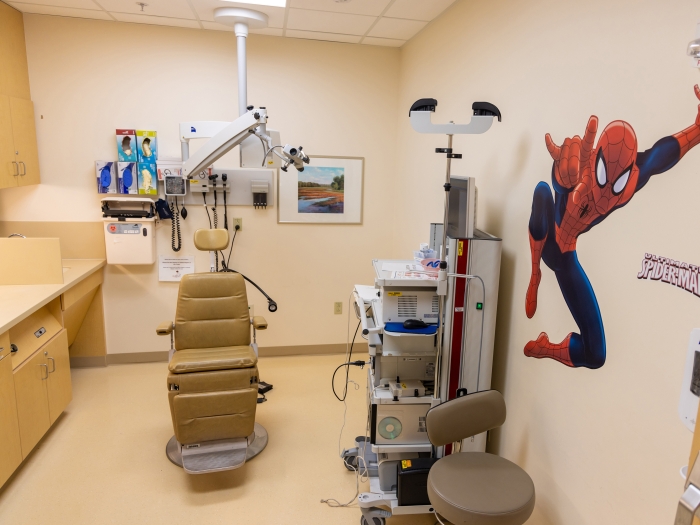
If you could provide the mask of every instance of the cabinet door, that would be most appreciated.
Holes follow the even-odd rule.
[[[23,17],[22,13],[4,3],[0,2],[0,73],[0,93],[20,98],[30,99],[30,92],[24,30]]]
[[[8,96],[0,94],[0,188],[13,187],[18,185],[19,166],[16,161],[13,135],[11,119],[10,100]]]
[[[0,487],[4,484],[21,462],[23,458],[21,449],[19,427],[15,393],[9,345],[0,354]]]
[[[46,385],[49,367],[43,349],[37,351],[32,357],[14,371],[14,380],[22,453],[23,458],[26,458],[31,451],[50,427],[50,421]]]
[[[40,176],[35,122],[34,115],[33,101],[10,97],[11,118],[13,133],[14,145],[19,165],[20,176],[18,178],[18,185],[21,186],[31,185],[40,183]]]
[[[72,399],[72,390],[70,370],[69,350],[67,336],[67,331],[64,329],[58,334],[48,343],[44,346],[43,350],[48,363],[49,377],[47,382],[50,422],[53,424]]]

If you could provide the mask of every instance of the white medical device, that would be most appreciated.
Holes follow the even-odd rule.
[[[368,475],[370,491],[357,495],[363,524],[385,525],[387,517],[397,514],[433,513],[433,506],[417,502],[403,504],[401,484],[397,482],[397,466],[400,461],[412,458],[439,458],[456,452],[485,451],[486,433],[440,447],[433,447],[427,435],[426,414],[430,408],[457,397],[490,389],[501,252],[501,240],[475,228],[476,191],[473,179],[452,177],[450,160],[462,158],[452,150],[453,134],[477,134],[487,132],[496,117],[501,120],[500,110],[492,104],[478,101],[472,105],[473,115],[468,124],[432,124],[431,117],[437,105],[436,99],[422,99],[414,103],[409,113],[412,127],[420,133],[448,135],[447,147],[435,151],[447,155],[444,218],[438,241],[435,225],[431,231],[431,247],[440,253],[439,269],[428,268],[415,261],[373,261],[376,276],[374,286],[356,286],[353,294],[364,337],[368,340],[370,363],[368,368],[369,438],[357,437],[355,448],[343,451],[342,455],[345,465],[355,465]]]
[[[690,336],[687,352],[679,406],[679,416],[684,424],[691,432],[695,431],[696,420],[700,398],[700,329],[693,329]]]
[[[155,264],[156,249],[155,236],[155,212],[153,200],[146,198],[124,198],[115,197],[102,199],[102,205],[107,264],[132,265]]]
[[[183,165],[182,174],[186,179],[192,179],[208,169],[219,159],[234,148],[252,137],[257,137],[261,144],[261,156],[260,168],[265,167],[266,161],[270,156],[275,155],[283,162],[281,169],[286,171],[291,164],[299,171],[303,171],[304,165],[309,163],[309,157],[303,152],[302,147],[275,145],[273,141],[274,134],[268,134],[266,127],[268,115],[265,107],[255,107],[247,104],[247,68],[246,45],[249,27],[258,29],[268,26],[267,14],[242,8],[225,7],[215,9],[214,17],[217,22],[233,26],[237,37],[238,95],[239,116],[234,122],[208,121],[185,122],[180,124],[180,134]],[[193,138],[206,138],[210,139],[190,157],[189,140]],[[251,145],[245,147],[247,162],[250,162]],[[198,184],[199,188],[203,188],[205,184]]]

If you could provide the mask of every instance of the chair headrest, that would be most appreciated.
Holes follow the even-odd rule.
[[[227,229],[198,229],[194,235],[194,243],[196,248],[201,251],[218,251],[223,250],[228,246],[229,240],[229,235]]]

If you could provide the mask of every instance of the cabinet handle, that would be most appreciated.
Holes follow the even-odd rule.
[[[23,167],[23,171],[19,174],[22,176],[26,175],[26,166],[24,162],[22,161],[20,161],[19,164]]]
[[[12,354],[10,353],[8,353],[2,356],[0,356],[0,361],[1,361],[10,355]]]
[[[56,370],[56,366],[55,359],[51,357],[48,357],[48,358],[52,363],[52,369],[47,373],[54,373]]]
[[[44,380],[48,379],[49,375],[48,369],[48,365],[43,363],[38,366],[46,367],[46,371],[47,371],[46,377],[43,377],[43,374],[41,379]]]
[[[14,176],[19,176],[19,166],[17,162],[18,161],[12,161],[12,165],[13,164],[15,169],[14,170]]]

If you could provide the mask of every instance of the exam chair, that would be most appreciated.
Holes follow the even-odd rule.
[[[185,274],[180,282],[175,322],[165,322],[158,326],[157,334],[172,336],[167,384],[171,415],[175,434],[167,444],[166,453],[169,459],[190,474],[200,474],[235,469],[262,451],[267,443],[267,432],[255,419],[258,392],[257,345],[251,343],[251,331],[267,329],[267,324],[263,317],[250,318],[244,278],[239,273],[216,273]],[[223,229],[197,230],[194,238],[197,249],[204,251],[220,251],[228,245],[228,231]]]
[[[495,455],[479,452],[464,452],[450,454],[438,460],[429,471],[427,486],[429,499],[436,512],[455,525],[522,525],[528,520],[534,508],[535,500],[534,484],[528,474],[514,463]],[[505,422],[506,408],[503,396],[497,391],[491,390],[462,396],[436,406],[428,411],[426,423],[429,440],[437,447],[462,440],[501,426]]]

